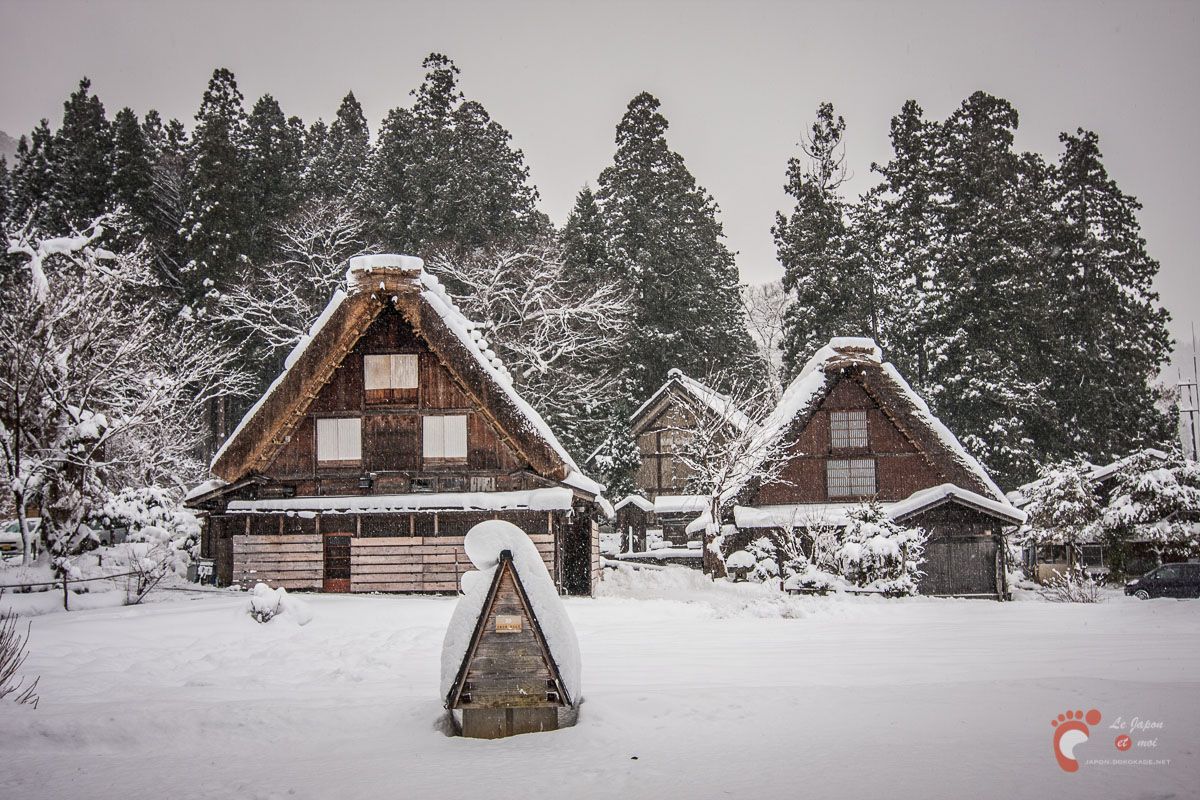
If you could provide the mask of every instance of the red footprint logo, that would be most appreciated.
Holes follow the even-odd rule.
[[[1054,754],[1059,765],[1065,772],[1076,772],[1080,765],[1074,756],[1074,747],[1088,740],[1090,731],[1089,727],[1098,724],[1101,719],[1101,712],[1093,708],[1085,714],[1081,711],[1066,711],[1050,722],[1055,729],[1052,745]]]

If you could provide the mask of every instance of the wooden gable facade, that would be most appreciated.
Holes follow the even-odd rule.
[[[640,465],[634,477],[638,495],[625,498],[617,504],[615,527],[623,534],[623,549],[645,550],[648,531],[657,531],[664,541],[676,546],[685,546],[689,538],[685,529],[698,513],[686,499],[693,473],[678,455],[688,441],[688,432],[695,429],[700,420],[723,420],[733,428],[744,428],[750,422],[730,398],[677,369],[671,369],[666,382],[630,417],[630,429],[640,455]]]
[[[734,515],[744,538],[753,538],[756,530],[794,520],[801,524],[844,524],[846,508],[872,499],[897,510],[896,519],[930,532],[921,591],[928,594],[1002,598],[1006,595],[1003,532],[1022,518],[988,476],[890,365],[883,363],[877,347],[867,339],[832,341],[804,370],[784,397],[772,423],[789,448],[778,476],[767,484],[744,487]]]
[[[287,588],[332,591],[456,591],[460,575],[472,568],[461,547],[467,530],[484,519],[508,519],[532,537],[560,589],[589,594],[598,573],[597,498],[600,487],[583,476],[540,419],[512,390],[501,367],[472,337],[468,325],[415,258],[373,258],[350,270],[348,295],[336,297],[307,339],[292,355],[285,370],[214,458],[212,485],[190,495],[189,504],[206,512],[201,553],[214,560],[219,584],[247,586],[259,581]]]

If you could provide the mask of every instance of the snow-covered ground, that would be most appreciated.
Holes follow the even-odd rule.
[[[34,616],[28,673],[41,675],[39,708],[0,705],[5,798],[306,798],[641,797],[1022,798],[1195,797],[1200,776],[1200,601],[1110,599],[1098,605],[879,598],[787,598],[748,585],[715,586],[685,567],[638,572],[625,568],[605,582],[600,598],[567,600],[582,650],[584,704],[576,728],[491,742],[446,737],[438,691],[440,649],[455,598],[307,596],[316,618],[302,628],[284,616],[264,626],[248,618],[244,593],[174,594],[170,602]],[[1074,775],[1061,771],[1051,753],[1052,720],[1062,711],[1093,708],[1104,716],[1075,754],[1081,758],[1169,758],[1169,765],[1082,765]],[[1121,753],[1114,748],[1117,717],[1163,723],[1134,740],[1156,738],[1158,747]]]

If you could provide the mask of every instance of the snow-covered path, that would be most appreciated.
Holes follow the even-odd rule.
[[[42,674],[39,709],[0,706],[4,798],[467,798],[489,796],[638,798],[751,796],[940,798],[1193,797],[1200,777],[1200,601],[1136,601],[1118,597],[1096,606],[981,601],[777,598],[748,587],[686,588],[690,578],[654,585],[628,579],[609,583],[600,599],[567,601],[583,650],[585,702],[576,728],[491,742],[446,737],[439,728],[438,663],[453,598],[311,596],[315,620],[303,629],[282,618],[262,627],[245,615],[245,596],[211,596],[134,608],[100,609],[35,617],[27,673]],[[1096,708],[1104,714],[1077,757],[1171,759],[1168,766],[1082,765],[1075,775],[1060,771],[1051,753],[1051,719],[1064,710]],[[1118,753],[1109,724],[1118,718],[1162,721],[1163,728],[1134,738],[1157,738],[1158,748]]]

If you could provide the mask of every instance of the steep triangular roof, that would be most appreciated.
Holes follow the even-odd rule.
[[[576,699],[570,693],[540,622],[510,550],[500,552],[499,562],[491,578],[489,587],[478,610],[473,631],[453,680],[444,699],[446,708],[457,708],[464,689],[464,685],[480,643],[488,632],[487,625],[505,579],[513,581],[522,607],[522,618],[528,622],[557,693],[558,701],[561,705],[572,706]]]
[[[934,416],[926,403],[890,363],[884,362],[879,347],[869,338],[842,337],[833,339],[813,356],[784,393],[776,407],[763,423],[763,435],[772,442],[804,428],[837,382],[846,378],[858,382],[902,433],[910,439],[947,481],[1008,506],[1010,502],[977,460],[967,452],[953,433]],[[728,498],[735,497],[745,484],[728,493]]]
[[[669,395],[681,396],[698,410],[713,414],[727,421],[739,431],[745,431],[754,424],[742,410],[738,409],[730,397],[685,374],[680,369],[674,368],[668,372],[668,380],[630,416],[636,429],[641,418],[648,416],[647,412],[655,411]]]
[[[215,476],[232,483],[263,470],[280,450],[329,378],[378,316],[390,306],[395,308],[439,357],[461,387],[538,474],[596,496],[604,487],[584,475],[538,413],[516,392],[508,373],[482,336],[477,325],[463,317],[434,276],[425,271],[419,257],[384,255],[352,258],[347,276],[348,291],[338,291],[309,331],[286,358],[284,370],[249,411],[215,455],[210,466]]]

